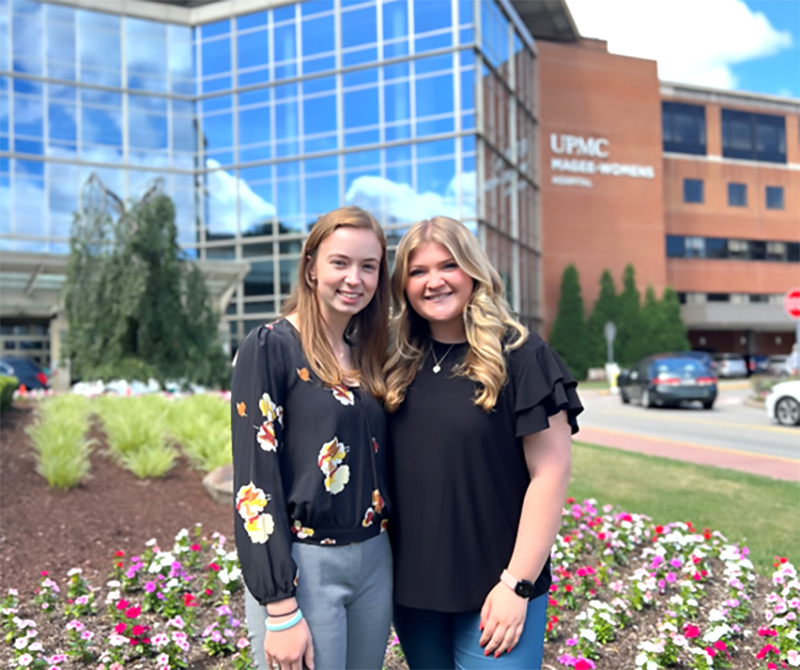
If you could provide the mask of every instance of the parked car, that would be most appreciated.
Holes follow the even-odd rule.
[[[796,426],[800,425],[800,381],[789,381],[776,384],[771,390],[765,401],[766,409],[769,417],[776,420],[780,424],[786,426]]]
[[[789,364],[789,355],[773,355],[768,358],[767,367],[767,374],[774,376],[781,377],[790,375]]]
[[[738,377],[748,377],[748,368],[745,360],[742,355],[733,353],[719,353],[712,355],[717,364],[717,372],[719,377],[731,378]]]
[[[646,357],[635,366],[620,373],[618,380],[621,400],[625,404],[632,401],[638,403],[644,408],[656,406],[677,406],[686,401],[700,401],[705,409],[711,409],[717,397],[717,378],[712,370],[699,359],[681,355],[667,354]]]
[[[16,377],[20,383],[30,390],[35,389],[49,389],[49,381],[48,377],[39,365],[32,360],[22,357],[3,357],[0,361],[0,374]]]
[[[709,352],[692,350],[693,351],[686,351],[676,352],[672,355],[683,357],[694,358],[700,361],[712,370],[716,370],[717,364]]]
[[[764,355],[754,354],[747,356],[747,362],[749,374],[754,375],[761,375],[768,374],[768,367],[769,357]]]

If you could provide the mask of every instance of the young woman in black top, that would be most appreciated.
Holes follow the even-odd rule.
[[[257,664],[261,670],[315,668],[381,668],[391,617],[391,555],[385,529],[389,509],[385,481],[385,414],[380,401],[386,393],[381,370],[386,356],[389,291],[385,236],[373,216],[354,206],[327,213],[317,221],[306,240],[299,266],[299,281],[278,322],[252,330],[238,350],[232,382],[232,430],[236,520],[235,539],[246,585],[247,620]]]
[[[503,284],[475,237],[461,224],[444,216],[416,223],[398,245],[392,289],[397,308],[387,370],[390,493],[394,506],[390,528],[395,564],[395,625],[410,668],[540,668],[550,576],[549,555],[558,530],[570,472],[571,433],[577,430],[576,416],[582,409],[575,391],[576,383],[555,351],[510,316],[503,295]]]

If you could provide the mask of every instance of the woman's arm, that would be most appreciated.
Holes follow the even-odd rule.
[[[549,418],[550,426],[546,429],[523,438],[524,454],[531,478],[524,500],[514,550],[507,569],[514,578],[534,581],[541,572],[550,553],[561,523],[561,515],[571,471],[571,429],[565,410]],[[493,654],[497,656],[515,646],[522,632],[529,601],[515,594],[508,586],[499,582],[487,597],[481,612],[481,624],[483,631],[480,641],[486,655]]]

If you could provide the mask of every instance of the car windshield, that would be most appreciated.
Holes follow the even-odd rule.
[[[700,361],[694,359],[684,358],[679,359],[666,359],[660,360],[655,363],[655,370],[658,375],[680,376],[691,375],[696,376],[708,374],[707,369]]]

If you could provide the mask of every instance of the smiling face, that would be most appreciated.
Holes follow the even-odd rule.
[[[428,321],[433,338],[445,342],[462,341],[466,338],[463,317],[464,310],[473,292],[474,280],[460,267],[446,247],[437,242],[431,241],[418,246],[409,256],[405,293],[409,303],[417,314]]]
[[[382,247],[374,232],[368,229],[343,226],[336,229],[319,244],[314,260],[310,263],[308,272],[309,276],[315,283],[321,312],[324,319],[330,324],[344,317],[348,320],[367,306],[375,294],[379,282],[382,253]]]

